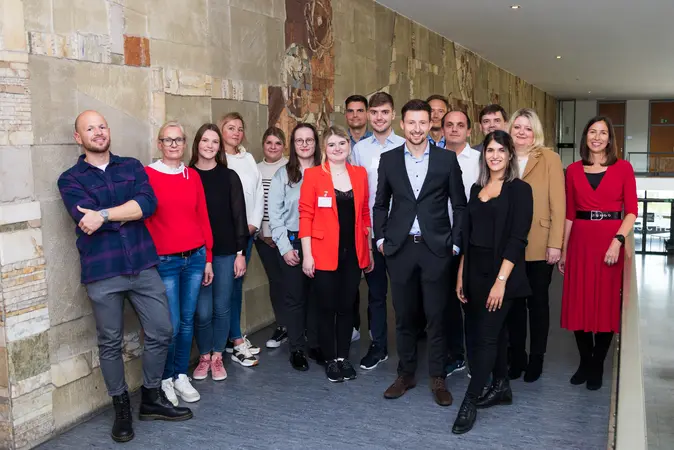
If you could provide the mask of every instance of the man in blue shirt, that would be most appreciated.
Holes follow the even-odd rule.
[[[184,420],[192,418],[192,412],[187,408],[174,407],[166,398],[161,387],[162,376],[172,332],[165,287],[156,269],[159,260],[153,242],[144,222],[156,209],[157,201],[141,163],[136,159],[117,156],[110,153],[110,132],[106,120],[96,111],[85,111],[76,118],[74,138],[84,151],[78,162],[59,177],[58,187],[66,208],[76,224],[77,244],[81,262],[81,280],[90,299],[97,328],[100,365],[108,393],[113,399],[115,415],[111,436],[116,442],[127,442],[134,438],[128,389],[124,375],[124,363],[122,358],[124,299],[128,298],[136,311],[144,331],[143,374],[142,396],[139,414],[141,420]]]
[[[372,214],[372,209],[375,199],[377,184],[377,173],[380,159],[382,154],[404,144],[405,139],[395,134],[392,128],[392,122],[395,117],[394,103],[393,99],[387,92],[377,92],[371,97],[368,112],[369,124],[374,133],[371,137],[363,139],[355,146],[352,152],[352,163],[363,167],[367,170],[369,190],[369,206]],[[387,343],[387,294],[388,282],[385,259],[381,253],[374,251],[374,271],[365,274],[369,290],[368,295],[368,309],[369,327],[372,338],[372,343],[365,357],[361,359],[360,368],[367,370],[374,369],[379,363],[388,360]]]
[[[449,110],[450,108],[448,98],[439,94],[435,94],[428,97],[426,101],[431,106],[431,127],[427,137],[428,140],[431,144],[441,148],[445,148],[445,139],[442,128],[442,119]]]

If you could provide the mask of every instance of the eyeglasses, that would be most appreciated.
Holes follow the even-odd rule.
[[[182,145],[186,142],[184,138],[182,137],[174,138],[170,138],[166,137],[168,138],[160,138],[159,141],[162,142],[164,146],[173,146],[173,144],[176,144],[176,146]]]
[[[305,145],[310,146],[314,144],[316,139],[310,138],[306,139],[295,139],[295,144],[300,147]]]

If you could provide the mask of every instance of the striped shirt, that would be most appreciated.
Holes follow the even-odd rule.
[[[287,163],[289,159],[284,157],[273,163],[268,163],[263,159],[257,166],[262,178],[262,184],[264,192],[264,211],[261,229],[261,235],[264,237],[270,237],[272,236],[269,223],[268,204],[269,189],[270,189],[272,178],[279,168],[284,167]]]

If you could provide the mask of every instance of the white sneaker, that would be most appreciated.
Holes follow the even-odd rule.
[[[251,352],[245,340],[243,343],[233,348],[233,353],[231,359],[245,367],[249,367],[256,366],[259,362],[256,358]]]
[[[361,336],[360,335],[360,331],[355,328],[353,328],[352,336],[351,341],[353,342],[359,340]]]
[[[164,393],[172,405],[177,407],[179,403],[174,388],[174,380],[171,378],[162,380],[161,386]]]
[[[180,374],[174,383],[174,388],[177,395],[184,401],[189,403],[194,402],[200,400],[200,395],[193,387],[190,382],[190,378],[184,374]]]
[[[248,339],[244,334],[243,339],[245,344],[246,344],[252,355],[257,355],[261,352],[261,348],[254,346]]]

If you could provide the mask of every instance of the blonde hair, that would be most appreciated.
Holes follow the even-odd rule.
[[[333,125],[326,129],[323,133],[321,139],[321,164],[324,170],[328,170],[326,166],[327,156],[327,142],[329,138],[333,136],[337,136],[345,139],[349,144],[349,157],[351,153],[350,137],[344,128],[337,125]]]
[[[237,112],[231,112],[224,115],[217,123],[217,126],[224,135],[223,129],[226,124],[232,121],[237,120],[241,121],[243,127],[245,132],[245,122],[241,114]],[[241,144],[235,149],[238,154],[241,150]],[[244,136],[245,139],[245,133]]]
[[[168,121],[163,124],[159,130],[158,134],[157,139],[161,139],[166,129],[171,128],[178,128],[181,132],[183,136],[183,137],[186,141],[187,137],[183,126],[179,121]]]
[[[545,146],[545,138],[542,124],[538,116],[534,110],[530,108],[522,108],[514,112],[507,126],[508,133],[512,135],[512,128],[514,123],[519,117],[523,117],[529,120],[530,122],[534,137],[533,142],[530,148],[530,151],[539,150]]]

